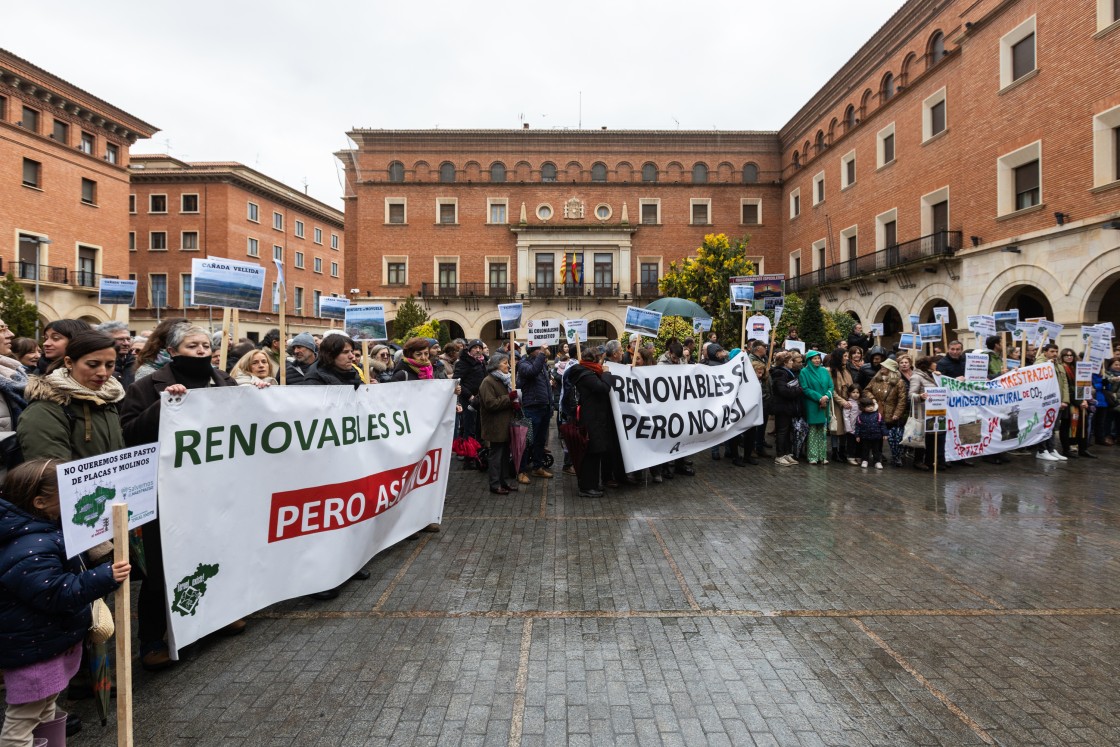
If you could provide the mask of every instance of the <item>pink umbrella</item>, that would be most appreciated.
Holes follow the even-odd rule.
[[[531,422],[526,418],[522,417],[511,421],[510,430],[510,445],[515,473],[521,473],[521,461],[524,454]]]

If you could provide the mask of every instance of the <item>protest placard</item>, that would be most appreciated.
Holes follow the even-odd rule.
[[[344,320],[346,311],[350,304],[349,298],[329,296],[321,296],[319,300],[319,305],[318,314],[320,318]]]
[[[933,312],[935,321],[943,325],[949,325],[950,321],[950,311],[949,307],[934,307]]]
[[[586,319],[564,319],[565,334],[566,338],[569,343],[574,343],[577,333],[581,342],[586,342],[587,338],[588,322]]]
[[[990,336],[997,334],[996,328],[996,324],[994,315],[971,315],[967,317],[967,326],[973,332],[982,340]]]
[[[739,276],[730,278],[730,284],[748,284],[753,288],[752,295],[753,301],[750,305],[756,310],[772,310],[783,304],[784,294],[784,275],[779,274]]]
[[[965,380],[969,382],[980,382],[987,381],[988,377],[988,369],[989,359],[987,355],[980,353],[965,353]]]
[[[919,314],[909,314],[909,320],[911,332],[916,334],[919,332],[920,316]]]
[[[760,314],[748,318],[747,323],[747,338],[762,341],[768,341],[771,333],[772,325],[768,317]]]
[[[522,322],[523,310],[523,304],[519,303],[511,303],[509,304],[499,304],[498,308],[502,334],[505,335],[515,332],[520,331]]]
[[[695,317],[693,320],[693,333],[697,335],[710,330],[712,325],[712,318]]]
[[[624,323],[624,331],[644,336],[657,337],[659,330],[662,316],[660,312],[650,310],[638,307],[628,306]]]
[[[1090,344],[1086,360],[1092,367],[1094,371],[1099,371],[1103,365],[1105,359],[1111,357],[1111,349],[1109,340],[1094,340]]]
[[[784,306],[779,305],[774,308],[774,320],[773,324],[775,328],[780,324],[781,318],[784,310]]]
[[[751,306],[754,299],[754,285],[747,283],[733,283],[730,285],[731,297],[731,306],[747,307]]]
[[[113,538],[110,504],[125,501],[129,508],[129,529],[134,529],[157,518],[156,484],[159,444],[132,447],[62,464],[57,467],[60,509],[64,543],[69,558]]]
[[[1056,420],[1061,400],[1054,365],[1047,363],[1023,367],[986,382],[962,382],[940,376],[940,383],[948,389],[947,409],[946,459],[950,461],[997,454],[1033,445],[1049,437]]]
[[[726,365],[714,367],[699,365],[616,367],[611,369],[611,404],[626,471],[634,472],[698,452],[723,443],[729,438],[763,422],[760,384],[746,356],[738,356]]]
[[[103,305],[130,305],[134,303],[138,280],[124,280],[112,278],[101,278],[99,282],[99,293],[98,304]]]
[[[527,322],[528,335],[527,344],[529,348],[533,348],[558,344],[560,340],[560,319],[536,319]]]
[[[1099,370],[1099,366],[1094,366],[1090,361],[1077,361],[1075,368],[1075,399],[1080,400],[1095,400],[1095,395],[1092,382],[1092,377],[1095,372]]]
[[[880,337],[884,335],[884,323],[873,323],[869,325],[869,332],[872,336],[876,337]]]
[[[348,305],[344,311],[344,327],[348,336],[355,341],[365,341],[370,342],[387,340],[387,324],[385,318],[384,306],[379,304],[371,305]]]
[[[806,352],[806,344],[804,341],[794,340],[787,340],[784,341],[784,349],[797,351],[803,354]]]
[[[926,387],[925,414],[925,429],[927,433],[944,433],[947,428],[947,404],[948,390],[944,387]]]
[[[913,333],[901,333],[899,344],[900,349],[907,350],[919,350],[921,347],[921,339],[919,334]]]
[[[934,323],[926,323],[920,324],[918,330],[922,344],[933,343],[938,343],[942,341],[942,333],[943,327],[939,321]]]
[[[1038,322],[1039,329],[1042,334],[1042,340],[1041,344],[1045,344],[1051,342],[1056,342],[1064,329],[1064,326],[1047,320],[1043,320]]]
[[[454,380],[434,380],[358,387],[275,387],[261,392],[252,387],[217,387],[191,391],[180,399],[163,395],[160,420],[159,499],[170,651],[175,659],[183,646],[273,603],[339,586],[378,553],[442,518],[455,418]]]
[[[997,311],[993,314],[995,325],[995,333],[999,333],[1006,332],[1010,333],[1019,322],[1019,313],[1018,309],[1004,311]]]
[[[255,311],[260,309],[265,283],[265,267],[256,264],[221,258],[192,259],[191,296],[193,305],[243,309]]]

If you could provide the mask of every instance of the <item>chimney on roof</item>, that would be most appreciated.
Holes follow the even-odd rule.
[[[525,122],[524,124],[523,122],[523,129],[529,129],[530,127],[529,123]]]

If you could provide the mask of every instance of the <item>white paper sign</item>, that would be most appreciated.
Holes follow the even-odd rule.
[[[731,292],[731,302],[732,306],[741,306],[739,307],[751,306],[754,299],[754,286],[745,282],[740,284],[731,284],[730,288]]]
[[[950,310],[949,307],[934,307],[933,312],[934,320],[944,325],[949,325]]]
[[[265,281],[265,267],[256,264],[221,258],[193,258],[192,262],[191,295],[193,305],[232,308],[256,311],[260,309]]]
[[[806,351],[806,345],[804,341],[787,340],[784,341],[784,350],[794,350],[804,354]]]
[[[512,303],[510,304],[499,304],[498,307],[502,334],[506,335],[512,332],[520,332],[523,313],[523,304],[519,303]]]
[[[885,323],[873,323],[869,325],[870,334],[875,337],[880,337],[884,335],[884,331]]]
[[[988,356],[980,353],[966,353],[965,380],[969,382],[982,382],[988,380]]]
[[[160,416],[159,500],[170,651],[174,659],[182,647],[234,621],[277,602],[339,586],[378,553],[442,518],[455,418],[455,381],[439,379],[382,385],[309,387],[217,387],[192,391],[175,403],[164,393]]]
[[[1040,332],[1042,333],[1043,344],[1050,342],[1056,342],[1064,329],[1064,326],[1050,321],[1043,320],[1038,323]]]
[[[157,518],[156,484],[159,444],[147,444],[61,464],[57,468],[62,529],[67,556],[71,557],[113,538],[112,503],[128,503],[129,529],[134,529]]]
[[[538,319],[527,322],[528,336],[527,344],[529,348],[558,344],[560,340],[560,319]]]
[[[331,296],[321,296],[319,300],[319,308],[318,313],[320,318],[333,319],[344,319],[346,310],[350,303],[350,299]]]
[[[967,319],[968,328],[972,331],[982,340],[989,336],[996,335],[996,324],[994,315],[969,315]]]
[[[99,295],[98,304],[103,305],[130,305],[134,303],[138,281],[134,280],[124,280],[109,278],[101,278],[99,282]]]
[[[693,333],[698,335],[711,329],[712,319],[708,318],[697,317],[693,319]]]
[[[662,316],[661,312],[654,311],[638,307],[628,306],[625,318],[624,331],[654,338],[658,335]]]
[[[567,341],[574,344],[577,333],[581,342],[587,341],[588,337],[588,321],[585,319],[568,319],[564,320],[565,334]]]
[[[943,416],[946,414],[948,391],[947,387],[926,387],[925,392],[927,396],[925,403],[925,414],[928,416]]]
[[[784,305],[781,305],[774,308],[774,325],[775,327],[779,325],[781,320],[782,315],[784,310]]]

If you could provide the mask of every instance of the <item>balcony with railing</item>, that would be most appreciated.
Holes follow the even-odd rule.
[[[620,293],[620,285],[616,283],[578,283],[550,284],[529,283],[529,295],[538,298],[565,297],[571,298],[576,297],[618,297]]]
[[[97,290],[100,286],[100,281],[102,278],[113,279],[118,279],[117,275],[106,275],[85,270],[78,269],[70,272],[70,281],[72,285],[83,288]]]
[[[863,255],[789,278],[786,283],[786,292],[798,292],[817,287],[853,280],[902,268],[950,257],[961,248],[962,233],[958,231],[941,231],[936,233],[891,246],[871,254]]]
[[[655,299],[661,297],[661,293],[657,282],[649,283],[640,283],[633,284],[633,299]]]
[[[514,285],[509,283],[495,283],[470,282],[466,283],[421,283],[421,295],[425,298],[511,298],[514,294]]]
[[[10,266],[9,270],[13,269],[16,276],[20,280],[62,284],[68,284],[69,272],[67,268],[44,265],[37,265],[32,262],[14,262],[14,269]]]

